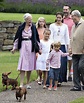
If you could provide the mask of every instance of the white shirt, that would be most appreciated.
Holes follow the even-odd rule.
[[[63,22],[61,26],[57,26],[56,23],[52,23],[49,28],[51,31],[50,39],[54,41],[55,42],[60,42],[62,46],[63,45],[69,45],[70,40],[69,39],[69,35],[68,26],[65,24]]]

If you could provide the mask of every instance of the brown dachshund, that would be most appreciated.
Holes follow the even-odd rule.
[[[8,78],[8,75],[12,72],[7,72],[9,73],[2,73],[2,83],[4,87],[6,84],[6,91],[9,85],[13,86],[12,87],[11,91],[12,89],[13,91],[18,84],[17,79],[19,76],[19,74],[16,79],[14,79]]]
[[[18,87],[17,85],[16,90],[16,99],[18,100],[19,97],[19,101],[20,103],[23,96],[24,94],[24,100],[26,100],[26,96],[27,92],[26,88],[22,87]]]

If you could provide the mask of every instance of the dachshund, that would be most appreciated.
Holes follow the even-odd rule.
[[[18,100],[19,97],[19,102],[21,102],[21,100],[24,94],[24,100],[26,100],[26,96],[27,92],[26,88],[17,86],[16,89],[16,99]]]
[[[11,91],[12,89],[13,91],[18,84],[17,80],[20,74],[20,72],[18,75],[16,79],[12,79],[7,76],[12,73],[10,72],[6,73],[2,73],[2,83],[4,87],[6,84],[6,91],[9,85],[13,86],[12,87]]]

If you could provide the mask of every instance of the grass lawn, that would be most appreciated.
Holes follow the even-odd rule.
[[[23,22],[24,21],[23,16],[25,13],[24,14],[20,13],[0,13],[0,20],[11,20],[22,21]],[[37,14],[32,14],[33,18],[33,22],[36,22],[39,17],[44,17],[47,23],[49,22],[50,23],[55,21],[55,15],[51,15]]]
[[[80,98],[79,98],[71,102],[68,103],[84,103],[84,97]]]
[[[3,88],[2,81],[2,73],[5,72],[10,72],[11,70],[11,74],[8,76],[11,78],[16,78],[19,72],[17,71],[17,67],[18,63],[19,53],[17,52],[14,54],[13,54],[10,52],[0,52],[0,59],[1,57],[0,62],[0,91],[2,91],[6,88],[4,86]],[[31,77],[30,81],[31,81],[35,80],[36,76],[36,71],[33,71]],[[26,77],[25,75],[24,85],[26,82]],[[18,82],[20,82],[20,78],[18,78]]]

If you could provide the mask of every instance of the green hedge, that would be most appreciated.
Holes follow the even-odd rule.
[[[12,2],[11,3],[5,2],[0,2],[0,10],[3,12],[9,13],[7,12],[14,13],[24,13],[28,12],[34,14],[54,14],[59,11],[62,11],[62,5],[57,5],[57,6],[50,4],[45,4],[43,3],[39,4],[41,3],[35,4],[24,2],[17,3],[19,2],[16,3]],[[84,6],[73,5],[72,8],[72,10],[77,9],[82,13],[83,16],[84,14]]]
[[[24,2],[18,3],[8,3],[4,2],[3,4],[2,2],[3,7],[1,5],[0,8],[1,8],[3,9],[1,9],[3,13],[4,12],[8,13],[6,12],[15,13],[24,13],[29,12],[35,14],[55,14],[59,9],[60,11],[60,7],[58,7],[58,8],[50,4],[47,4],[47,5],[43,3],[39,4],[40,3],[36,4],[33,4]]]

